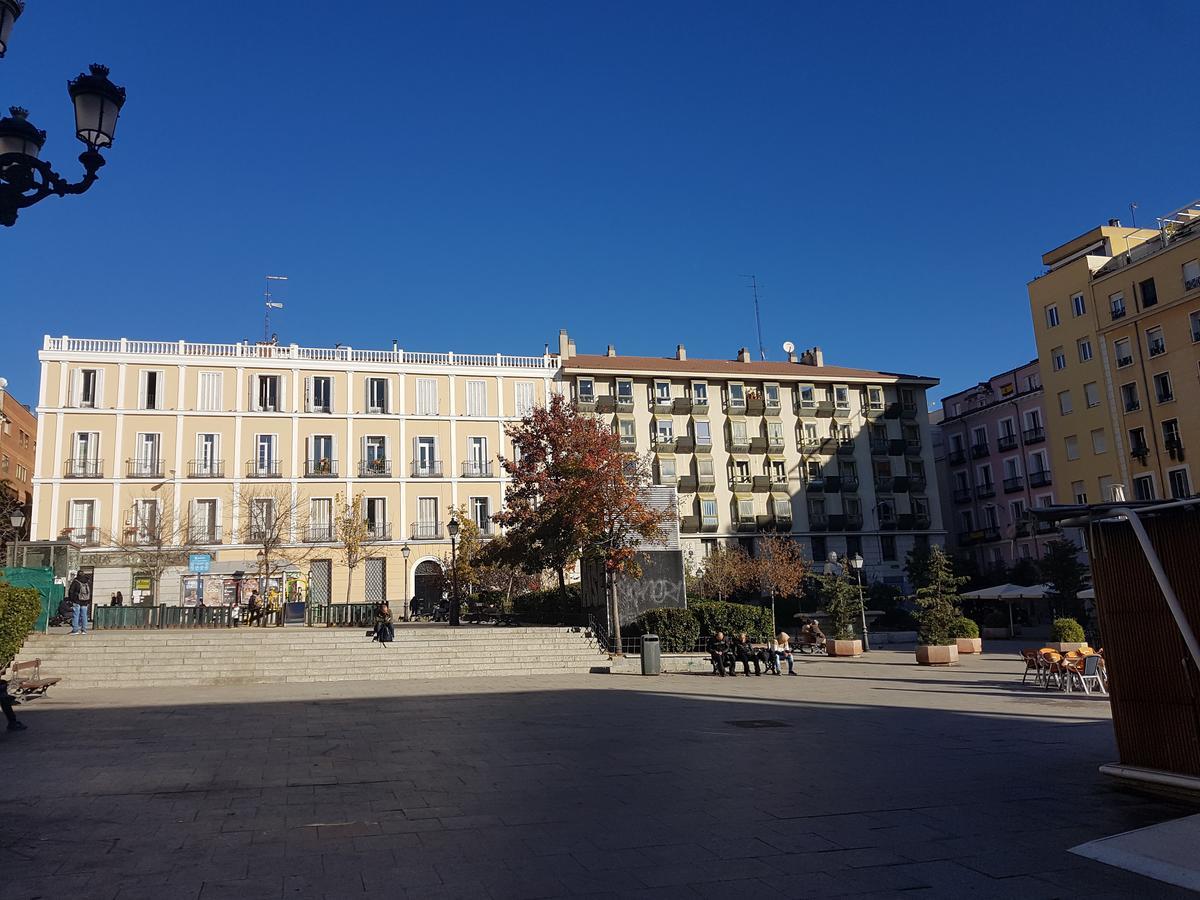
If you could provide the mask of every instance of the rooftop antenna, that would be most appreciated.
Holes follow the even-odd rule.
[[[1138,204],[1135,202],[1131,202],[1129,205],[1131,216],[1131,224],[1133,228],[1136,228],[1136,209],[1138,208]]]
[[[751,274],[739,276],[750,279],[754,303],[754,307],[759,351],[761,360],[766,361],[765,350],[762,335],[758,293],[757,286],[756,275]]]
[[[273,301],[270,282],[275,281],[287,281],[289,276],[267,275],[265,278],[266,284],[264,293],[265,303],[264,330],[264,343],[269,342],[271,338],[270,323],[270,314],[272,309],[283,309],[285,305],[281,302]]]

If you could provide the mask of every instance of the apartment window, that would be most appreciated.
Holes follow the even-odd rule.
[[[1062,415],[1070,414],[1073,410],[1071,396],[1069,390],[1065,390],[1058,393],[1058,399],[1060,411]]]
[[[786,463],[781,459],[772,459],[769,463],[769,474],[772,482],[777,483],[787,482]],[[847,472],[843,467],[843,475],[848,475],[853,477],[857,474],[853,471],[853,463],[850,463],[851,471]]]
[[[1200,287],[1200,260],[1192,260],[1184,263],[1182,267],[1185,290],[1189,291]]]
[[[711,526],[716,525],[718,520],[717,509],[717,501],[713,498],[701,498],[700,506],[701,508],[701,515],[703,524]]]
[[[747,522],[754,519],[754,503],[753,498],[739,498],[736,504],[738,519],[741,522]]]
[[[369,538],[378,539],[388,539],[388,527],[386,498],[378,497],[369,497],[364,499],[363,506],[363,513]]]
[[[1086,406],[1089,408],[1097,407],[1100,403],[1100,396],[1097,382],[1089,382],[1084,384],[1084,390]]]
[[[1154,375],[1153,379],[1157,401],[1159,403],[1164,403],[1174,400],[1173,390],[1169,373],[1165,372]]]
[[[666,404],[671,402],[671,387],[669,381],[655,381],[654,386],[656,403]]]
[[[1172,499],[1184,499],[1191,496],[1189,475],[1186,468],[1181,468],[1170,470],[1167,474]]]
[[[593,378],[581,378],[576,379],[576,397],[578,401],[591,403],[595,400],[595,386]]]
[[[961,527],[964,532],[974,531],[974,516],[972,510],[962,510],[960,513],[960,519]]]
[[[486,534],[490,533],[491,527],[490,498],[486,497],[473,497],[470,501],[470,514],[473,521],[481,533]]]
[[[1050,304],[1045,309],[1045,315],[1048,328],[1049,327],[1057,327],[1060,323],[1058,308],[1056,304]]]
[[[252,498],[249,513],[249,525],[247,537],[247,541],[251,543],[261,542],[275,536],[274,503],[273,498]]]
[[[691,383],[692,398],[693,404],[701,404],[705,405],[708,403],[707,384],[708,383],[701,381]]]
[[[764,385],[765,407],[776,410],[780,408],[780,385],[768,383]]]
[[[1148,474],[1133,477],[1134,498],[1139,501],[1150,501],[1155,499],[1155,489],[1153,476]]]
[[[154,499],[140,499],[134,502],[134,534],[136,542],[140,544],[158,543],[167,536],[159,533],[158,524],[159,520],[158,511],[158,502]],[[165,539],[160,543],[167,543]]]
[[[659,479],[657,483],[667,485],[676,483],[676,462],[673,456],[660,456],[657,461]]]
[[[215,499],[196,499],[191,502],[189,526],[190,538],[192,542],[207,544],[219,542],[219,501]]]
[[[381,435],[363,437],[362,456],[364,474],[371,475],[387,474],[386,438]]]
[[[256,438],[256,455],[254,463],[256,474],[263,475],[275,474],[276,460],[276,436],[272,434],[258,434]]]
[[[1029,471],[1031,475],[1045,473],[1048,469],[1048,464],[1046,458],[1045,451],[1041,450],[1029,455]]]
[[[1075,460],[1079,459],[1079,455],[1078,439],[1076,435],[1071,435],[1065,437],[1065,447],[1068,460]]]
[[[745,389],[744,384],[733,382],[728,385],[728,400],[730,409],[739,409],[744,408],[746,404],[745,395]]]
[[[783,497],[775,497],[772,502],[772,511],[776,519],[787,520],[791,518],[791,503],[790,499]]]
[[[1193,343],[1200,342],[1200,311],[1190,313],[1189,319],[1191,338]]]
[[[140,375],[139,398],[139,408],[149,410],[161,409],[163,386],[163,372],[156,370],[143,370]]]
[[[1109,296],[1110,306],[1111,318],[1115,320],[1124,317],[1126,313],[1126,309],[1124,297],[1122,292],[1117,292]]]
[[[730,422],[732,444],[740,446],[748,443],[747,430],[747,425],[745,421],[741,420],[734,420]]]
[[[27,483],[29,480],[28,472],[27,468],[19,464],[15,466],[16,473],[16,477],[18,481]]]
[[[1150,278],[1139,282],[1138,286],[1143,309],[1155,306],[1158,300],[1154,278]]]
[[[434,497],[419,497],[417,503],[417,522],[414,531],[414,538],[425,539],[440,537],[440,529],[438,519],[438,499]]]
[[[1125,367],[1133,364],[1131,342],[1130,338],[1124,338],[1114,341],[1114,351],[1118,368]]]
[[[972,445],[978,447],[986,447],[988,442],[986,426],[979,426],[972,429]]]
[[[897,544],[895,536],[891,535],[881,535],[879,539],[880,541],[881,556],[882,560],[890,562],[897,560]]]
[[[884,407],[884,393],[882,387],[874,386],[868,386],[867,393],[868,407],[872,410],[882,410]]]
[[[811,384],[803,384],[799,386],[799,404],[802,409],[811,409],[816,407],[817,403],[815,386]]]
[[[524,418],[532,414],[535,407],[535,385],[531,382],[518,382],[514,385],[515,397],[515,413],[517,417]],[[629,390],[627,398],[628,402],[632,403],[632,382],[627,382]]]
[[[1093,453],[1097,455],[1105,453],[1107,449],[1106,440],[1106,434],[1103,428],[1092,429],[1090,434]]]
[[[315,498],[310,500],[308,540],[313,541],[329,541],[333,539],[332,515],[332,500],[328,498]]]
[[[198,374],[198,387],[197,410],[202,411],[221,411],[224,405],[222,401],[223,387],[223,373],[219,372],[205,371]]]
[[[1041,387],[1040,376],[1038,373],[1032,373],[1026,376],[1026,391],[1032,391]]]
[[[1147,350],[1150,357],[1154,357],[1165,353],[1165,340],[1162,326],[1151,328],[1146,330]]]
[[[333,380],[328,376],[314,376],[306,379],[306,412],[322,412],[329,413],[332,409],[332,402]]]
[[[1010,515],[1013,522],[1018,523],[1024,518],[1026,509],[1024,500],[1017,499],[1010,503]]]
[[[1148,446],[1146,442],[1145,431],[1142,427],[1129,429],[1129,438],[1132,455],[1144,455],[1148,453]]]
[[[74,406],[86,408],[97,408],[100,404],[100,380],[101,376],[99,370],[93,369],[78,369],[76,374],[74,390],[75,398]]]
[[[819,460],[814,460],[810,459],[806,463],[805,467],[806,471],[806,480],[810,482],[820,481],[824,478],[822,464]]]
[[[466,382],[466,415],[473,417],[483,417],[487,415],[487,397],[486,382],[479,380],[471,380]]]
[[[426,477],[440,475],[440,465],[437,455],[437,441],[435,437],[429,436],[422,436],[414,438],[414,461],[415,469],[414,474],[418,477]]]
[[[416,415],[438,415],[437,382],[435,378],[416,378]]]
[[[834,388],[834,393],[835,407],[838,409],[850,409],[850,403],[849,387],[845,385],[836,385]]]
[[[670,443],[674,441],[673,428],[673,420],[670,418],[660,418],[655,418],[654,427],[654,432],[655,438],[658,443]]]
[[[1093,349],[1089,338],[1082,338],[1077,341],[1077,349],[1080,363],[1090,361],[1093,357]]]
[[[712,442],[710,421],[703,419],[698,419],[693,422],[696,445],[701,446],[711,446]]]
[[[1051,353],[1052,357],[1052,363],[1054,371],[1060,371],[1066,367],[1066,358],[1064,348],[1060,346],[1052,349]]]
[[[982,465],[977,470],[977,482],[980,487],[988,488],[992,488],[994,484],[992,473],[991,465]]]
[[[69,508],[69,526],[71,530],[71,537],[75,542],[84,544],[96,543],[96,500],[71,500]]]
[[[308,471],[312,474],[337,475],[334,456],[334,439],[332,435],[315,435],[309,438],[310,453]]]
[[[1086,305],[1084,295],[1081,293],[1077,293],[1072,296],[1072,309],[1074,318],[1082,316],[1086,313]]]
[[[195,468],[195,474],[201,476],[221,476],[221,463],[219,449],[219,435],[215,433],[198,433],[197,438]]]
[[[1072,493],[1075,503],[1083,505],[1088,503],[1086,485],[1084,481],[1076,481],[1072,483]]]
[[[1175,449],[1179,449],[1181,445],[1178,423],[1178,419],[1170,419],[1162,422],[1161,427],[1165,445],[1168,450]]]
[[[802,424],[803,441],[805,446],[810,448],[818,445],[820,441],[817,425],[814,423],[806,422]]]
[[[1020,477],[1019,461],[1019,457],[1012,457],[1004,460],[1004,475],[1006,482],[1016,479]]]
[[[770,421],[767,426],[768,434],[768,444],[770,447],[781,448],[784,446],[784,440],[783,423],[774,421]]]
[[[1131,382],[1121,385],[1121,394],[1125,412],[1133,412],[1140,409],[1140,400],[1138,392],[1138,387],[1136,382]]]
[[[622,418],[618,420],[618,431],[620,439],[620,443],[624,446],[632,446],[636,444],[636,440],[635,421],[630,418]]]
[[[255,400],[255,408],[259,411],[280,411],[281,392],[281,377],[277,375],[261,375],[256,375]]]

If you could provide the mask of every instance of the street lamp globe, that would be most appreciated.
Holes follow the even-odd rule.
[[[46,139],[46,132],[36,128],[28,119],[28,110],[18,106],[9,107],[10,116],[0,119],[0,155],[8,153],[19,153],[37,159]],[[6,1],[0,0],[0,6]]]
[[[851,559],[850,562],[853,568],[861,571],[864,565],[864,560],[860,553],[856,553]]]
[[[408,560],[411,554],[411,547],[406,543],[404,543],[401,548],[401,553],[404,559]]]
[[[105,65],[93,64],[89,67],[90,73],[85,73],[68,82],[68,90],[74,104],[77,137],[92,150],[112,146],[118,117],[126,96],[125,88],[117,86],[108,79],[109,70]]]
[[[24,525],[26,519],[23,509],[17,508],[11,512],[9,517],[11,526],[15,529],[20,530]]]
[[[5,56],[9,40],[15,21],[21,14],[24,8],[24,0],[0,0],[0,59]]]
[[[447,526],[449,535],[452,539],[458,536],[460,528],[457,518],[452,517]]]

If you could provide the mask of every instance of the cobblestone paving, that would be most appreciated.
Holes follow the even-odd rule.
[[[804,662],[801,677],[583,676],[99,691],[59,690],[19,710],[30,730],[0,736],[0,862],[5,900],[154,900],[407,897],[431,898],[880,896],[1065,897],[1185,896],[1182,891],[1066,853],[1079,842],[1198,811],[1180,802],[1121,790],[1095,770],[1116,757],[1105,701],[1049,694],[1020,684],[1021,662],[994,654],[945,670],[918,669],[907,652],[883,651],[864,659]]]

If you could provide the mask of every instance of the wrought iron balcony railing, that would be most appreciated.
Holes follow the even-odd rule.
[[[246,478],[277,478],[281,477],[281,469],[279,460],[252,460],[247,462],[246,467]]]
[[[467,460],[462,463],[462,476],[466,478],[479,478],[492,477],[493,470],[491,461],[471,460]]]
[[[99,459],[85,458],[72,458],[66,460],[64,464],[64,478],[98,478],[103,477],[103,461]]]
[[[163,459],[135,459],[126,459],[126,478],[163,478]]]
[[[413,522],[410,527],[411,540],[438,540],[442,538],[442,522]]]
[[[441,460],[429,461],[422,461],[418,460],[413,462],[412,467],[412,477],[417,478],[438,478],[443,477],[443,465]]]
[[[191,460],[188,464],[188,478],[224,478],[224,460]]]
[[[332,478],[338,476],[338,465],[337,460],[326,457],[322,458],[305,460],[305,477],[327,477]]]
[[[391,460],[383,457],[377,457],[372,459],[360,460],[359,467],[359,477],[368,478],[391,477]]]

